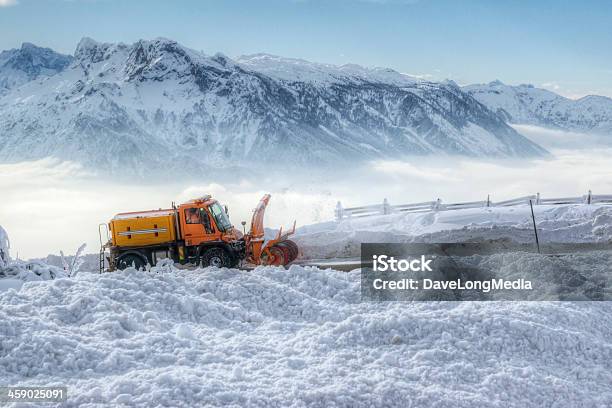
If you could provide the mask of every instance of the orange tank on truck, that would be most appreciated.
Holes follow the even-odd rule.
[[[265,240],[263,222],[265,210],[271,197],[267,193],[260,201],[254,211],[249,232],[244,234],[235,228],[230,221],[227,207],[223,206],[209,195],[191,200],[178,206],[172,204],[171,208],[145,211],[120,213],[114,216],[108,224],[107,242],[102,243],[100,254],[100,269],[109,271],[131,267],[142,268],[148,265],[154,265],[162,259],[171,259],[178,263],[199,266],[234,267],[242,263],[270,265],[287,265],[298,257],[298,246],[287,237],[295,232],[295,223],[290,231],[283,233],[282,227],[273,239]]]

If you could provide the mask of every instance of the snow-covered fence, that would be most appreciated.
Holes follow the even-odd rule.
[[[440,204],[439,210],[452,210],[457,209],[474,208],[487,207],[491,205],[491,203],[488,199],[483,201],[462,202],[456,203],[444,204]]]
[[[339,200],[335,210],[335,217],[337,221],[347,218],[358,218],[370,216],[405,212],[416,213],[434,211],[442,211],[472,208],[493,207],[502,207],[529,204],[530,200],[535,205],[576,204],[584,203],[587,204],[612,204],[612,195],[595,195],[589,190],[587,194],[583,196],[574,197],[546,198],[541,197],[540,193],[497,202],[490,201],[490,196],[487,196],[486,200],[454,203],[444,203],[439,199],[432,201],[395,205],[391,205],[386,198],[379,204],[356,207],[345,208]]]
[[[590,199],[589,204],[593,203],[606,204],[612,204],[612,195],[589,195]]]
[[[424,202],[419,203],[407,204],[394,206],[390,206],[387,201],[387,204],[392,212],[423,212],[430,211],[438,206],[440,202],[438,200],[434,201]]]
[[[348,208],[346,208],[347,213],[345,213],[345,209],[343,209],[339,201],[336,210],[336,218],[341,219],[346,216],[353,217],[351,216],[360,217],[375,215],[386,214],[384,205],[373,205]]]
[[[540,199],[538,194],[536,195],[530,195],[512,199],[503,201],[495,202],[489,202],[489,207],[501,207],[528,204],[531,200],[534,204],[538,204]]]

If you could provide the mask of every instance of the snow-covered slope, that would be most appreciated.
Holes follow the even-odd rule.
[[[263,56],[242,57],[234,61],[220,54],[208,56],[166,39],[138,42],[132,45],[99,43],[84,38],[76,49],[74,61],[60,73],[40,81],[33,81],[15,89],[0,99],[0,161],[14,161],[51,156],[79,161],[91,167],[121,171],[174,165],[183,168],[190,163],[227,166],[231,164],[271,162],[292,163],[334,163],[340,160],[366,159],[413,154],[442,153],[471,155],[526,156],[542,155],[546,152],[510,128],[500,117],[483,106],[453,83],[419,82],[393,71],[349,66],[338,67]]]
[[[497,80],[487,84],[470,85],[462,88],[490,109],[498,113],[511,123],[516,124],[528,124],[574,131],[608,135],[612,133],[612,99],[601,96],[588,96],[575,100],[569,99],[547,90],[536,88],[530,85],[509,86]]]
[[[478,208],[422,213],[400,213],[381,216],[346,219],[341,222],[334,221],[301,227],[296,232],[294,239],[300,248],[302,259],[341,258],[360,257],[360,243],[381,243],[396,242],[400,243],[421,242],[445,243],[454,242],[487,242],[504,240],[509,243],[535,243],[530,208],[527,204],[522,206]],[[544,246],[551,244],[584,243],[612,243],[612,206],[578,204],[576,205],[542,205],[534,206],[535,215],[540,243]]]
[[[223,269],[183,271],[164,267],[146,273],[129,270],[103,275],[83,273],[74,278],[24,283],[20,291],[0,292],[0,376],[8,384],[69,387],[66,407],[126,406],[287,407],[469,407],[524,408],[548,406],[596,408],[612,405],[612,365],[611,329],[612,308],[608,302],[360,302],[359,272],[347,273],[294,266],[289,269],[266,267],[251,272]],[[525,266],[550,276],[557,274],[560,260],[529,254],[514,254],[513,267]],[[587,269],[605,270],[611,257],[603,255],[597,258],[573,259]]]
[[[11,89],[38,78],[53,75],[61,71],[67,67],[73,59],[71,56],[60,54],[48,48],[38,47],[29,43],[23,43],[21,48],[4,51],[0,52],[0,95],[5,94]]]

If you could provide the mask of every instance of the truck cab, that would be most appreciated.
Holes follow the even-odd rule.
[[[180,222],[181,235],[186,247],[196,246],[216,241],[223,242],[230,242],[241,238],[242,234],[234,228],[230,221],[226,210],[215,200],[206,195],[204,198],[195,199],[183,204],[178,207],[178,215]]]

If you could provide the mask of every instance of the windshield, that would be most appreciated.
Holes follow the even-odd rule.
[[[218,229],[224,232],[228,231],[232,226],[229,219],[227,215],[223,209],[218,203],[215,203],[211,205],[210,204],[209,208],[214,218],[217,225]]]

